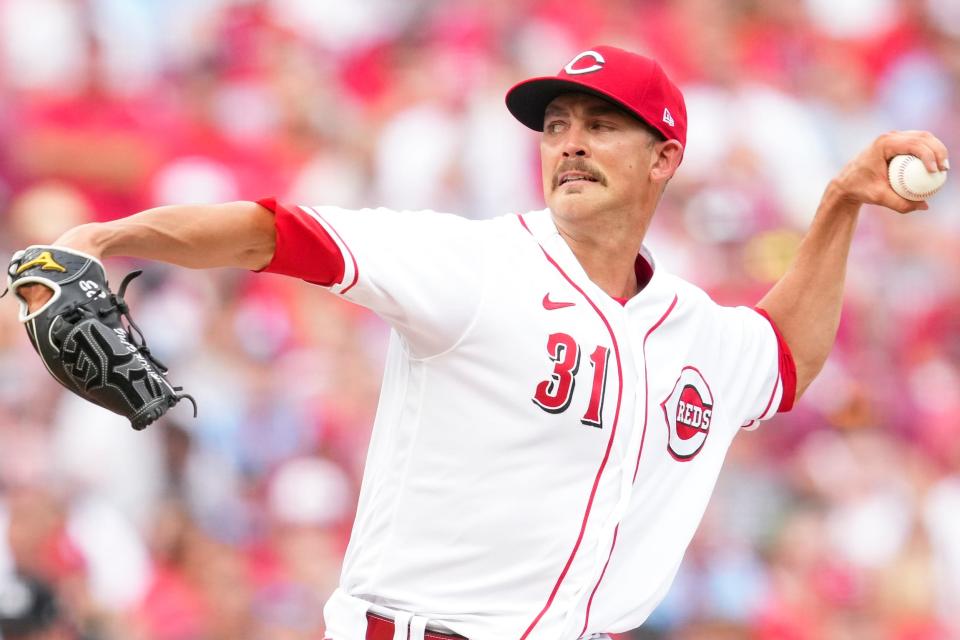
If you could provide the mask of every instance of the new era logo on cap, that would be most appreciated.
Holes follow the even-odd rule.
[[[520,122],[532,129],[542,131],[544,113],[549,102],[563,93],[580,92],[595,95],[616,104],[645,122],[669,139],[675,139],[685,146],[686,140],[687,119],[684,98],[678,87],[671,81],[658,63],[652,59],[614,47],[599,46],[579,52],[554,76],[538,77],[518,83],[506,94],[507,107]]]

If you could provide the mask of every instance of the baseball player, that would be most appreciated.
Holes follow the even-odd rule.
[[[393,326],[385,373],[355,521],[339,587],[324,608],[328,639],[367,640],[470,638],[474,640],[594,638],[639,627],[666,593],[707,504],[728,447],[736,434],[790,408],[824,364],[838,328],[846,258],[861,205],[870,202],[904,213],[927,206],[899,198],[886,183],[886,160],[899,153],[915,154],[931,168],[947,167],[947,152],[940,140],[925,132],[894,132],[879,137],[830,183],[793,266],[755,307],[722,308],[695,286],[674,276],[643,241],[659,199],[682,161],[688,119],[682,94],[654,60],[601,45],[576,55],[554,76],[526,80],[507,92],[507,107],[520,122],[540,133],[545,209],[476,221],[441,213],[285,205],[273,199],[208,206],[165,206],[112,222],[77,227],[54,243],[99,258],[123,254],[195,268],[232,266],[299,277],[376,312]],[[18,292],[34,310],[48,293],[24,286]]]

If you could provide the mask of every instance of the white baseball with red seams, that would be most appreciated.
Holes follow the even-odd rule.
[[[310,279],[313,262],[326,259],[314,240],[326,231],[343,260],[343,274],[330,290],[381,315],[393,327],[376,421],[371,440],[357,514],[338,589],[325,608],[327,636],[335,640],[363,640],[369,608],[396,618],[402,637],[421,638],[424,626],[450,630],[474,640],[572,639],[639,627],[666,593],[705,508],[730,443],[742,426],[753,426],[792,404],[795,378],[789,353],[766,318],[753,309],[719,307],[702,291],[667,272],[644,248],[637,272],[650,282],[623,305],[592,284],[555,226],[548,210],[478,221],[429,212],[274,206],[277,225],[277,253],[269,268]]]
[[[945,183],[947,176],[947,171],[929,172],[921,159],[912,155],[897,155],[890,160],[888,166],[888,179],[891,187],[899,196],[912,201],[923,201],[935,194]]]

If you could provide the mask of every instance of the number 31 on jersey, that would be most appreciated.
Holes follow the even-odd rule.
[[[550,359],[554,364],[554,369],[549,379],[541,381],[537,386],[532,401],[547,413],[561,413],[567,410],[572,402],[581,356],[581,347],[570,335],[563,333],[554,333],[549,336],[547,342],[547,351]],[[597,346],[589,357],[593,372],[589,403],[581,421],[585,425],[602,428],[602,412],[607,371],[610,350],[606,347]]]

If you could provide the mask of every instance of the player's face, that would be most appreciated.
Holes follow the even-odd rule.
[[[542,175],[545,201],[554,213],[570,216],[592,215],[601,210],[610,211],[639,208],[652,187],[649,175],[655,152],[655,139],[645,125],[623,110],[602,99],[587,94],[571,93],[558,96],[547,106],[541,143]]]

